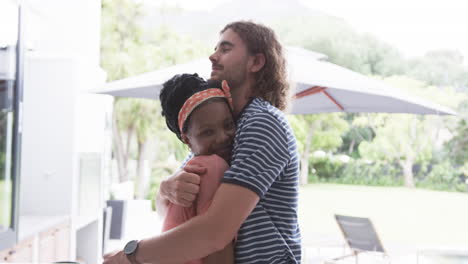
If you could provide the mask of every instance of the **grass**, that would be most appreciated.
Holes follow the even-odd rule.
[[[405,244],[415,246],[457,247],[468,247],[468,193],[459,193],[414,189],[399,187],[379,187],[327,184],[311,184],[300,188],[299,220],[305,243],[309,241],[320,241],[320,237],[330,237],[341,238],[342,236],[334,218],[334,214],[339,214],[372,218],[371,219],[384,245],[389,244]]]
[[[0,180],[0,226],[9,226],[10,224],[11,204],[11,185],[6,187],[6,183],[2,180]]]

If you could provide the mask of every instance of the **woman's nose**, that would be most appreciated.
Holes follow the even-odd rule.
[[[220,133],[219,138],[218,136],[219,143],[224,144],[230,143],[232,141],[233,137],[234,134],[232,132],[228,131],[222,131],[224,132]]]

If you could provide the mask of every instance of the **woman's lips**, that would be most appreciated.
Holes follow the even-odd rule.
[[[229,161],[231,157],[232,147],[224,147],[226,148],[222,148],[217,151],[216,150],[216,154],[224,159],[229,162]]]
[[[230,154],[231,152],[231,148],[221,148],[223,149],[219,149],[217,152],[217,153],[221,153],[222,154],[226,153]]]

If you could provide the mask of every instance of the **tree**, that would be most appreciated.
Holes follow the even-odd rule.
[[[327,150],[332,151],[339,147],[342,143],[341,135],[348,129],[348,123],[343,119],[341,114],[333,113],[335,114],[315,114],[291,116],[289,118],[297,139],[299,152],[301,156],[301,184],[308,184],[309,166],[309,160],[312,150]]]
[[[341,153],[345,153],[350,156],[354,158],[360,158],[358,148],[360,144],[365,141],[371,141],[375,137],[375,133],[370,126],[354,126],[352,121],[356,118],[360,116],[360,114],[352,113],[348,113],[344,116],[349,125],[349,129],[342,137],[343,143],[337,151]]]
[[[468,166],[468,99],[465,99],[460,105],[458,109],[460,114],[464,117],[460,119],[455,129],[453,130],[454,134],[453,138],[448,142],[445,146],[450,157],[456,165],[464,167],[467,172]],[[465,174],[468,176],[468,173]]]
[[[413,166],[417,160],[430,159],[432,153],[433,143],[435,137],[435,133],[431,128],[430,124],[426,122],[425,117],[414,118],[414,116],[406,114],[391,115],[385,114],[376,114],[369,120],[358,119],[354,121],[357,126],[360,122],[372,127],[376,134],[375,138],[370,142],[362,142],[359,147],[359,152],[362,157],[372,160],[378,160],[397,161],[403,170],[405,187],[415,187],[413,172],[412,171]]]
[[[447,50],[432,51],[421,57],[406,60],[397,49],[381,41],[369,34],[360,34],[354,31],[344,20],[324,15],[317,15],[308,17],[297,17],[280,21],[275,25],[275,29],[287,45],[295,45],[326,54],[330,62],[375,78],[383,79],[393,87],[399,87],[406,92],[455,109],[462,98],[467,96],[456,91],[467,91],[468,71],[463,64],[463,58],[459,52]],[[459,135],[464,132],[462,124],[455,129],[459,119],[452,117],[423,117],[395,115],[387,116],[377,116],[371,115],[371,119],[361,116],[354,116],[348,119],[351,127],[343,137],[343,143],[339,151],[348,153],[357,158],[361,157],[385,160],[392,163],[397,162],[405,170],[406,184],[410,186],[414,185],[411,164],[429,159],[434,153],[439,158],[443,142],[449,140],[452,134]],[[459,152],[454,144],[464,145],[460,136],[447,146],[458,151],[459,157],[464,158],[464,154]],[[381,125],[377,119],[385,120]],[[385,147],[379,149],[379,143]],[[357,148],[359,152],[352,152]]]
[[[7,154],[7,152],[6,154],[7,148],[6,147],[9,142],[7,142],[8,136],[7,138],[8,130],[8,124],[7,126],[9,112],[4,111],[5,112],[1,111],[3,112],[0,112],[0,182],[9,177],[9,175],[5,175],[6,170],[5,169],[5,162]]]
[[[435,50],[427,53],[423,56],[411,59],[408,63],[409,65],[407,72],[408,76],[424,81],[430,85],[441,87],[446,86],[451,86],[460,91],[468,92],[468,69],[463,64],[464,57],[460,52],[452,50]]]
[[[410,187],[414,187],[414,178],[412,169],[414,164],[419,161],[426,161],[430,160],[434,152],[442,149],[444,142],[450,139],[442,131],[451,131],[458,120],[454,117],[430,116],[420,116],[404,114],[376,114],[355,119],[353,123],[355,126],[372,127],[376,135],[372,142],[362,142],[359,147],[359,152],[362,157],[372,160],[380,159],[391,162],[396,161],[404,171],[405,186]],[[452,89],[448,88],[441,89],[433,86],[427,86],[423,82],[406,77],[393,76],[383,80],[385,82],[393,86],[406,88],[407,92],[450,107],[456,108],[459,103],[463,98]]]
[[[162,117],[160,114],[160,108],[157,101],[140,99],[128,99],[124,100],[117,100],[115,106],[115,116],[118,118],[115,123],[116,138],[122,135],[121,131],[125,131],[127,137],[125,150],[122,145],[115,148],[122,150],[118,153],[125,155],[121,160],[124,165],[125,170],[130,156],[131,147],[130,145],[133,139],[136,139],[136,157],[137,161],[136,172],[136,181],[135,185],[136,191],[136,198],[141,199],[145,198],[149,186],[148,185],[149,178],[147,178],[144,169],[145,162],[147,162],[149,139],[159,131],[164,130]],[[116,140],[115,144],[121,144],[122,140]],[[127,178],[121,178],[121,181],[128,179],[128,174],[124,174]]]
[[[278,33],[288,45],[297,45],[327,55],[330,62],[366,75],[377,75],[383,77],[398,75],[403,75],[420,80],[430,85],[441,87],[452,86],[458,91],[468,92],[468,69],[463,63],[464,59],[460,51],[450,50],[436,50],[428,52],[424,56],[407,59],[403,57],[400,51],[370,34],[358,34],[345,20],[323,15],[302,17],[301,16],[277,22],[275,26]]]
[[[328,55],[328,61],[360,73],[368,75],[377,75],[384,76],[399,75],[405,72],[406,67],[404,59],[397,49],[381,41],[369,34],[360,34],[354,31],[351,26],[342,20],[334,17],[317,15],[309,17],[297,17],[281,21],[275,27],[279,35],[285,40],[286,44],[299,46]]]
[[[117,1],[104,0],[102,4],[101,49],[101,65],[107,73],[108,81],[124,78],[130,75],[134,74],[133,69],[129,66],[134,57],[132,56],[136,47],[140,45],[141,30],[136,21],[142,14],[141,5],[129,0],[115,0]],[[128,180],[128,168],[127,168],[130,151],[131,141],[135,129],[133,122],[124,122],[129,119],[124,118],[124,115],[130,115],[126,108],[125,99],[117,99],[114,101],[113,124],[113,138],[114,146],[113,150],[117,160],[119,179],[122,182]],[[121,130],[125,130],[127,137],[125,148]],[[132,109],[129,105],[127,108]]]
[[[119,79],[183,62],[208,54],[208,49],[200,43],[174,33],[168,26],[162,26],[155,28],[143,28],[141,21],[144,17],[143,6],[136,1],[126,0],[103,0],[102,5],[102,21],[101,64],[108,74],[108,81]],[[120,181],[125,181],[129,179],[128,162],[132,155],[132,150],[137,161],[136,172],[136,198],[145,198],[149,179],[145,179],[143,171],[144,164],[148,157],[148,144],[156,134],[167,132],[158,107],[159,102],[137,99],[119,98],[114,101],[113,127],[114,141],[114,153],[117,160]]]

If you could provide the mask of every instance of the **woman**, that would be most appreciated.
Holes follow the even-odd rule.
[[[222,87],[218,82],[208,83],[196,74],[183,74],[175,76],[165,83],[160,94],[160,99],[162,107],[162,114],[166,119],[166,123],[169,129],[176,134],[183,143],[189,146],[194,156],[188,161],[187,165],[197,165],[206,168],[206,172],[201,175],[200,190],[196,201],[191,207],[184,207],[171,203],[167,205],[167,210],[163,225],[163,231],[169,230],[202,213],[207,210],[225,172],[229,166],[233,140],[235,132],[235,126],[232,113],[232,105],[229,88],[225,81]],[[225,248],[206,257],[202,260],[193,260],[187,263],[193,264],[210,263],[234,263],[233,243],[229,243]]]

